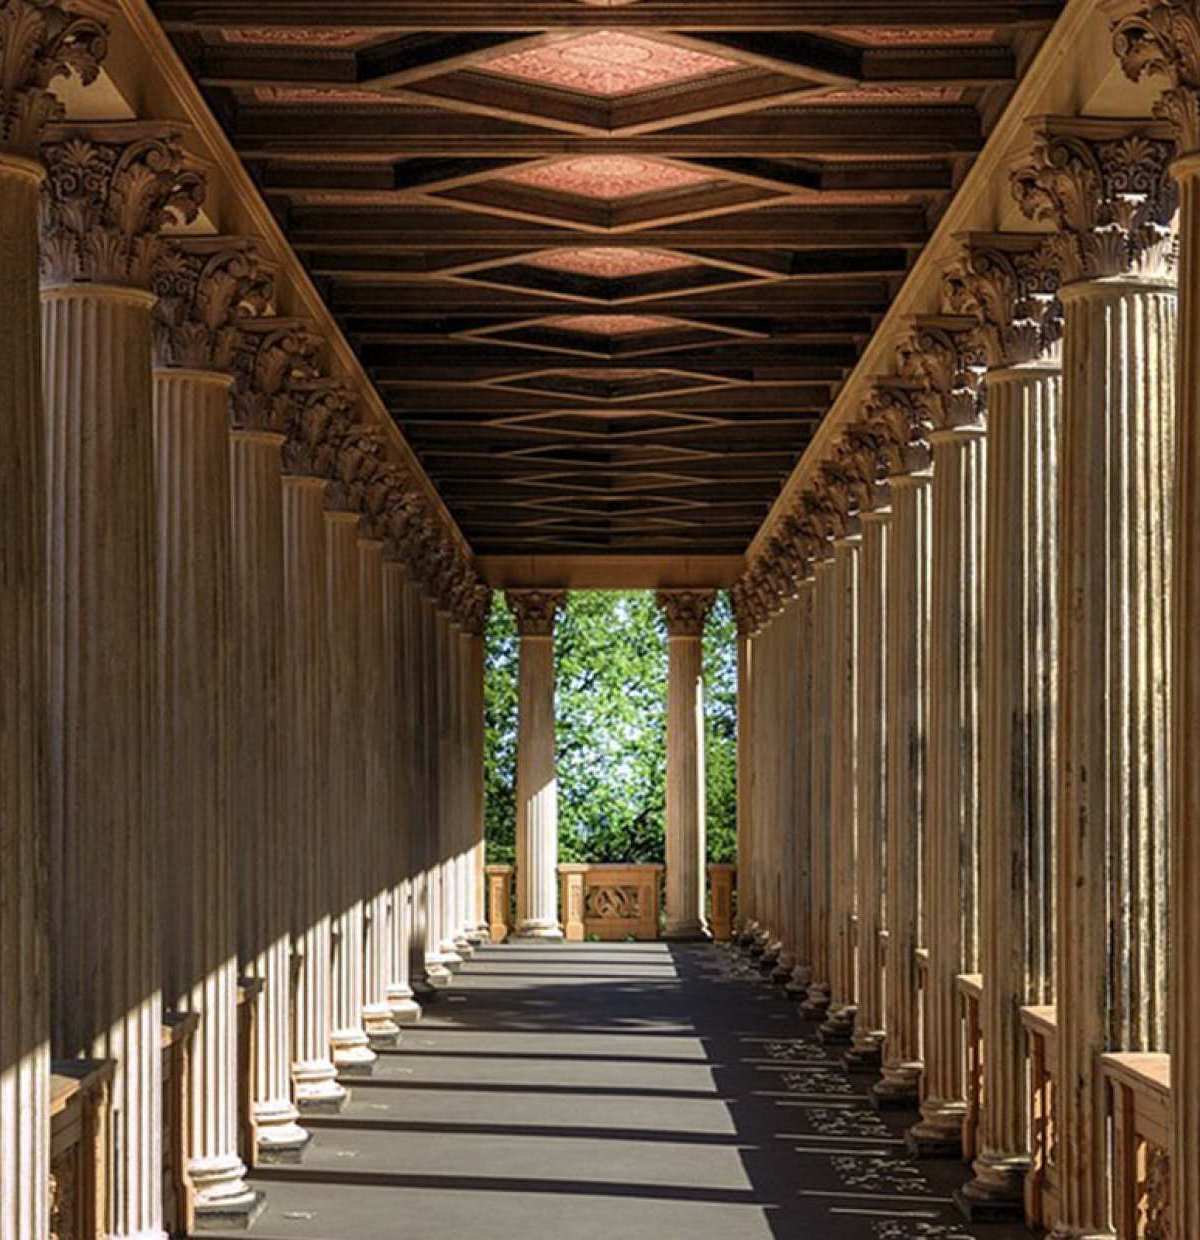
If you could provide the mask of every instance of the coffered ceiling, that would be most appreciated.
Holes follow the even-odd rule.
[[[1020,69],[1061,6],[1051,0],[578,0],[159,0],[155,9],[440,492],[479,555],[739,554],[750,541],[1014,87]]]

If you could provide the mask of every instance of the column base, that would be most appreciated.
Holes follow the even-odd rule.
[[[471,959],[474,954],[474,947],[464,933],[460,933],[453,939],[453,950],[465,961]]]
[[[427,1000],[433,998],[439,991],[449,988],[453,981],[453,976],[449,969],[432,958],[427,956],[425,963],[423,976],[413,980],[413,988],[419,997]]]
[[[662,936],[665,941],[680,943],[689,943],[712,942],[712,935],[704,921],[694,919],[675,923],[668,923]]]
[[[829,987],[823,983],[814,983],[810,985],[806,999],[800,1005],[800,1014],[803,1019],[810,1022],[825,1022],[830,1005]]]
[[[843,1056],[843,1065],[848,1072],[854,1073],[869,1072],[873,1074],[879,1072],[882,1067],[882,1056],[883,1034],[876,1039],[875,1035],[869,1035],[866,1039],[857,1041]]]
[[[258,1164],[265,1165],[296,1164],[301,1162],[304,1150],[311,1140],[311,1134],[297,1123],[299,1113],[288,1098],[255,1103],[253,1110],[256,1133],[256,1156]]]
[[[772,939],[764,944],[762,951],[758,955],[758,967],[765,973],[772,971],[778,962],[783,950],[783,943],[778,939]]]
[[[355,1075],[368,1076],[373,1074],[376,1057],[370,1046],[368,1037],[363,1030],[355,1028],[346,1028],[332,1031],[330,1038],[333,1062],[339,1075]]]
[[[392,1018],[399,1026],[419,1023],[423,1010],[415,1000],[413,990],[406,984],[398,984],[387,987],[387,999]]]
[[[919,1084],[924,1064],[902,1063],[884,1064],[882,1079],[873,1086],[870,1095],[871,1105],[878,1111],[918,1110],[919,1098]]]
[[[826,1020],[817,1031],[818,1040],[824,1045],[831,1046],[844,1046],[852,1043],[854,1023],[857,1009],[850,1005],[830,1006]]]
[[[401,1033],[399,1026],[395,1021],[389,1004],[368,1004],[363,1008],[362,1020],[370,1048],[375,1051],[394,1049],[400,1045]]]
[[[475,947],[482,946],[490,942],[490,932],[489,928],[477,926],[467,931],[466,936],[467,940]]]
[[[519,940],[535,940],[553,942],[564,942],[564,932],[562,926],[555,922],[548,922],[540,920],[529,920],[518,925],[510,937]]]
[[[436,952],[430,953],[426,956],[426,961],[441,965],[454,975],[460,972],[463,965],[463,959],[454,948],[454,944],[448,940],[443,940]]]
[[[962,1137],[962,1127],[966,1117],[966,1106],[964,1102],[927,1099],[921,1106],[922,1119],[905,1133],[906,1146],[913,1157],[920,1159],[954,1159],[961,1161],[963,1156]]]
[[[969,1222],[992,1223],[1023,1222],[1025,1217],[1024,1185],[1033,1161],[1027,1156],[990,1155],[985,1153],[976,1158],[972,1168],[973,1178],[954,1194],[955,1205]]]
[[[336,1068],[328,1058],[293,1063],[292,1074],[296,1092],[296,1106],[300,1115],[313,1114],[336,1114],[342,1111],[349,1099],[348,1091],[338,1082]]]
[[[791,977],[785,986],[785,993],[789,999],[798,1002],[802,1001],[807,996],[812,978],[812,972],[811,967],[805,964],[797,964],[793,969]]]
[[[780,955],[769,975],[769,980],[773,985],[784,986],[790,981],[794,971],[795,965],[794,955],[785,950]]]
[[[187,1171],[195,1192],[195,1226],[197,1230],[238,1229],[248,1228],[265,1207],[265,1196],[244,1184],[246,1169],[239,1156],[234,1154],[189,1160]]]

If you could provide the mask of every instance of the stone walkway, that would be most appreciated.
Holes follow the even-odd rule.
[[[905,1157],[900,1121],[882,1123],[866,1103],[864,1083],[848,1078],[781,997],[724,948],[622,943],[561,946],[527,944],[486,947],[394,1052],[381,1056],[374,1078],[353,1082],[353,1101],[342,1115],[311,1122],[315,1138],[301,1167],[268,1169],[255,1179],[268,1195],[268,1207],[251,1234],[259,1240],[467,1240],[476,1237],[546,1240],[961,1240],[1026,1236],[1018,1228],[965,1228],[950,1205],[949,1192],[964,1176],[958,1163],[918,1166]]]

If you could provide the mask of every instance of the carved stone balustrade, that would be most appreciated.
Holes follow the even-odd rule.
[[[984,1093],[983,1064],[984,1045],[982,1031],[981,1010],[983,998],[983,976],[979,974],[962,974],[957,979],[957,989],[961,1000],[965,1061],[965,1094],[966,1110],[963,1121],[962,1140],[963,1160],[970,1162],[979,1151],[979,1132]]]
[[[1032,1165],[1026,1176],[1025,1191],[1026,1220],[1031,1227],[1053,1229],[1059,1216],[1060,1192],[1056,1153],[1056,1085],[1059,1069],[1059,1031],[1055,1008],[1051,1006],[1030,1006],[1021,1009],[1021,1020],[1028,1039]]]
[[[729,863],[713,863],[708,866],[709,882],[709,926],[715,941],[727,941],[732,938],[734,918],[734,895],[736,888],[737,865]]]
[[[489,934],[492,942],[497,943],[504,942],[511,932],[513,923],[512,912],[512,888],[514,867],[510,865],[493,864],[485,866],[485,873],[487,888],[487,913]]]
[[[1171,1204],[1171,1056],[1160,1053],[1113,1053],[1102,1056],[1102,1073],[1108,1083],[1114,1146],[1112,1186],[1114,1223],[1119,1240],[1169,1240]]]
[[[191,1155],[189,1121],[191,1053],[200,1018],[197,1012],[164,1013],[161,1036],[162,1118],[162,1172],[164,1224],[169,1235],[191,1234],[195,1220],[195,1193],[186,1169]]]
[[[111,1085],[116,1066],[113,1060],[78,1060],[54,1061],[50,1078],[50,1233],[52,1240],[98,1240],[109,1233],[112,1137],[111,1116]]]
[[[652,941],[660,938],[660,889],[665,866],[654,864],[640,865],[614,864],[563,864],[558,867],[563,889],[562,894],[566,936],[569,941],[599,940],[604,941]]]

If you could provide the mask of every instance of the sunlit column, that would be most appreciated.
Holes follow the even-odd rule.
[[[748,933],[756,914],[753,897],[754,849],[751,808],[753,688],[751,627],[753,622],[749,606],[740,584],[731,592],[737,629],[737,694],[738,722],[736,744],[737,790],[737,889],[735,938],[739,943]]]
[[[566,602],[565,591],[508,591],[505,596],[517,622],[520,644],[516,848],[517,916],[516,937],[560,940],[563,935],[558,913],[558,832],[555,733],[555,675],[553,633],[556,616]]]
[[[118,1237],[162,1236],[162,1009],[159,918],[161,842],[158,797],[156,522],[154,487],[151,272],[162,243],[156,230],[169,220],[195,219],[203,192],[200,177],[186,170],[177,132],[162,126],[125,123],[55,130],[42,150],[49,174],[42,202],[42,285],[45,399],[49,434],[49,644],[53,1043],[59,1057],[114,1058],[115,1156],[110,1167],[117,1201],[112,1231]],[[6,292],[18,299],[20,284]]]
[[[1062,609],[1060,671],[1057,954],[1058,1088],[1056,1096],[1057,1166],[1061,1197],[1056,1236],[1095,1237],[1111,1235],[1106,1088],[1098,1069],[1098,1055],[1108,1050],[1154,1051],[1167,1049],[1167,901],[1172,478],[1174,467],[1176,302],[1172,221],[1178,196],[1167,169],[1174,145],[1126,124],[1078,119],[1048,123],[1036,135],[1033,156],[1013,176],[1016,199],[1028,216],[1053,220],[1059,230],[1048,251],[1062,281],[1064,317],[1061,465]]]
[[[678,942],[710,938],[705,910],[706,878],[706,788],[705,779],[702,633],[715,599],[715,591],[668,591],[660,591],[656,599],[667,620],[668,640],[667,769],[666,794],[666,907],[665,936]]]
[[[153,283],[160,298],[155,314],[154,434],[156,451],[159,691],[161,895],[165,1003],[173,1010],[199,1014],[190,1052],[187,1172],[194,1186],[196,1218],[213,1222],[243,1221],[257,1209],[261,1196],[243,1182],[246,1169],[238,1152],[237,997],[238,974],[234,850],[230,812],[230,678],[231,494],[228,425],[238,319],[267,307],[273,292],[259,274],[252,243],[229,237],[176,242],[164,251]]]
[[[796,589],[796,638],[795,642],[796,678],[794,757],[791,770],[783,774],[792,781],[795,812],[790,828],[794,841],[793,916],[796,927],[796,962],[787,986],[790,999],[805,999],[813,977],[811,909],[812,905],[812,870],[811,847],[812,821],[812,766],[811,762],[813,693],[815,653],[813,648],[815,585],[811,561],[806,561],[802,571],[810,574],[799,578]]]

